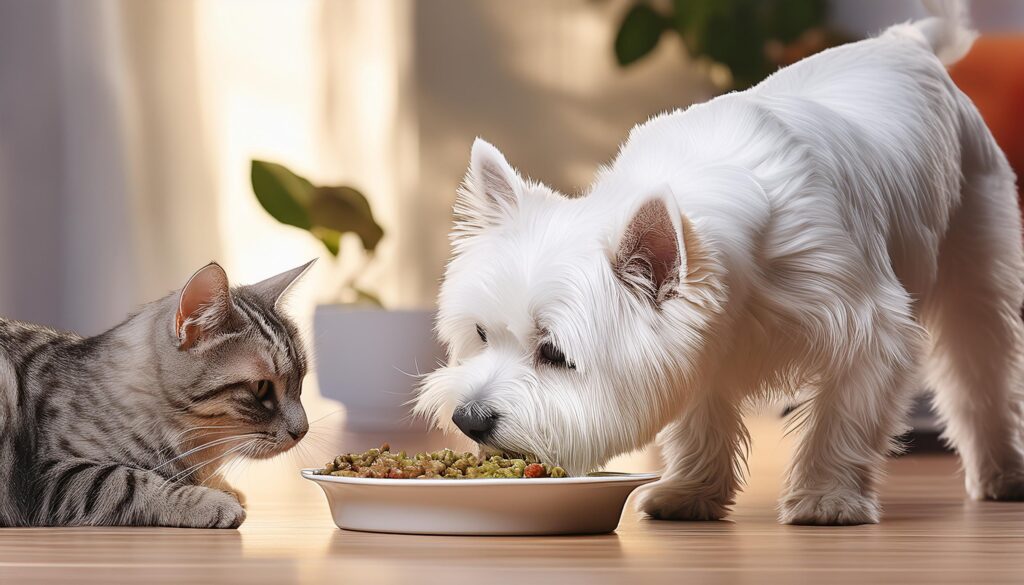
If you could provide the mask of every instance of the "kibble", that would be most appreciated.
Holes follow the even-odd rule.
[[[521,458],[508,458],[497,455],[482,459],[469,452],[457,453],[447,448],[439,451],[418,453],[410,457],[403,451],[393,453],[389,444],[385,443],[379,448],[374,448],[361,453],[340,454],[314,473],[321,475],[391,479],[486,479],[509,478],[562,478],[568,476],[563,468],[535,462],[529,462]]]

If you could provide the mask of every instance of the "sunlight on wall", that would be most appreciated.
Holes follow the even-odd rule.
[[[557,114],[557,125],[566,129],[565,135],[554,137],[554,142],[585,144],[600,156],[574,157],[563,154],[555,160],[554,177],[570,194],[590,184],[597,165],[608,161],[630,127],[654,114],[710,97],[697,69],[689,66],[685,50],[677,35],[665,35],[654,54],[627,70],[622,68],[614,61],[611,50],[617,30],[615,26],[627,3],[617,1],[608,3],[582,2],[547,3],[543,2],[520,3],[517,17],[530,26],[517,26],[497,31],[515,51],[505,51],[503,57],[509,70],[506,74],[534,94],[548,96],[547,102],[535,106]],[[500,24],[508,18],[509,7],[490,3],[484,10],[486,19]]]
[[[431,308],[448,250],[451,204],[466,167],[471,140],[480,134],[492,140],[527,174],[573,193],[588,184],[597,165],[608,160],[630,127],[654,113],[706,97],[707,83],[686,64],[681,47],[667,44],[650,59],[625,72],[614,63],[610,48],[623,2],[600,4],[580,0],[552,3],[535,0],[506,4],[457,0],[432,4],[429,10],[410,0],[379,2],[308,0],[277,2],[230,0],[197,4],[203,94],[211,150],[215,152],[224,261],[238,280],[253,281],[317,255],[325,256],[295,300],[299,310],[311,312],[313,301],[335,301],[338,281],[363,264],[354,236],[344,242],[341,262],[333,262],[305,232],[276,224],[257,204],[249,186],[249,159],[255,156],[281,162],[316,182],[349,184],[365,192],[386,235],[359,284],[378,293],[388,308]]]
[[[287,3],[231,1],[198,4],[200,53],[209,57],[203,62],[204,98],[213,150],[219,154],[219,190],[224,259],[230,273],[242,281],[255,281],[320,255],[322,259],[292,302],[295,310],[309,314],[315,301],[330,302],[337,300],[337,285],[345,275],[365,265],[355,236],[345,238],[340,263],[328,255],[320,244],[303,231],[276,223],[256,202],[249,183],[249,160],[256,157],[282,163],[317,183],[349,184],[365,192],[386,235],[361,283],[378,293],[388,306],[402,305],[397,269],[397,193],[403,177],[415,176],[415,166],[406,164],[397,172],[394,157],[403,127],[414,133],[414,124],[399,114],[400,77],[410,69],[401,35],[405,2],[328,2],[309,0]]]
[[[289,299],[289,308],[313,349],[312,313],[316,303],[337,302],[340,282],[352,272],[367,268],[358,284],[378,294],[389,308],[414,305],[403,284],[402,258],[401,195],[415,179],[415,161],[398,164],[394,158],[404,149],[415,154],[415,122],[400,110],[409,103],[401,99],[401,88],[411,68],[407,54],[408,3],[402,2],[332,2],[313,0],[282,2],[228,1],[196,4],[202,98],[209,143],[213,152],[224,265],[236,282],[255,282],[319,256],[321,260]],[[250,160],[256,158],[280,162],[316,183],[352,185],[365,193],[386,233],[375,258],[368,266],[355,235],[343,239],[341,259],[335,259],[305,231],[280,224],[261,209],[250,186]],[[311,420],[337,409],[337,404],[318,400],[315,377],[309,377],[304,401]]]
[[[250,2],[234,0],[199,4],[197,14],[201,61],[202,93],[211,148],[218,158],[216,162],[224,266],[237,281],[253,282],[300,263],[320,253],[319,245],[303,231],[278,224],[256,202],[249,183],[249,159],[264,158],[291,165],[297,172],[310,174],[316,158],[316,98],[319,89],[314,74],[320,59],[314,35],[318,3],[310,0],[287,3],[259,3],[256,10]],[[324,271],[316,271],[298,294],[311,295]],[[305,307],[308,303],[295,302],[295,307]]]
[[[322,39],[321,50],[323,60],[322,125],[318,132],[323,180],[349,184],[363,191],[371,202],[375,216],[386,232],[360,283],[378,293],[388,308],[422,307],[422,300],[411,294],[403,264],[410,261],[409,242],[407,199],[413,191],[417,178],[415,101],[410,94],[412,67],[411,1],[398,0],[386,2],[324,2],[319,31]],[[347,258],[343,254],[342,263],[345,267],[360,266],[357,242],[353,239]]]
[[[279,224],[262,209],[252,192],[249,178],[251,158],[259,158],[284,163],[299,173],[317,179],[318,148],[317,135],[321,89],[318,74],[321,59],[315,31],[320,2],[303,0],[288,3],[231,1],[197,3],[197,40],[199,44],[201,93],[216,183],[223,264],[235,282],[252,283],[326,253],[318,242],[302,230]],[[312,347],[312,313],[316,300],[322,299],[334,276],[324,265],[324,257],[290,298],[288,309]],[[337,409],[336,404],[320,399],[314,375],[306,381],[303,401],[311,420]]]

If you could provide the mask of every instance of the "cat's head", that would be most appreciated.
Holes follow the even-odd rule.
[[[224,449],[235,447],[239,454],[255,458],[269,457],[290,449],[307,433],[309,426],[300,398],[307,367],[306,351],[296,326],[281,310],[282,299],[295,282],[303,276],[313,263],[309,263],[252,285],[231,287],[224,269],[214,262],[197,271],[172,298],[176,307],[162,317],[167,323],[157,331],[166,332],[169,350],[163,354],[160,375],[166,398],[182,428],[206,428],[205,436],[225,436]],[[236,443],[227,437],[239,437]]]

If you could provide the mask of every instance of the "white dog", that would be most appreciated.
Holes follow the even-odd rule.
[[[658,519],[718,519],[727,513],[743,478],[748,438],[740,413],[754,398],[800,393],[807,398],[796,416],[800,438],[780,505],[781,522],[852,525],[879,521],[878,483],[886,456],[901,432],[910,394],[926,372],[949,439],[962,456],[968,494],[975,499],[1024,499],[1024,461],[1020,403],[1024,258],[1014,175],[971,101],[958,90],[943,67],[966,53],[973,40],[961,4],[932,7],[939,16],[891,28],[876,38],[835,48],[781,70],[754,88],[654,118],[634,129],[612,165],[601,170],[586,196],[572,199],[521,177],[494,147],[479,139],[473,146],[467,180],[457,202],[452,256],[440,294],[439,335],[449,348],[450,363],[426,378],[415,408],[443,428],[458,428],[485,447],[534,455],[580,474],[657,438],[668,463],[663,479],[640,493],[639,508]]]

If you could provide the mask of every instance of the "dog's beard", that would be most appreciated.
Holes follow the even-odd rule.
[[[480,444],[482,454],[497,454],[511,458],[519,458],[532,462],[542,462],[573,467],[569,462],[573,458],[568,454],[558,453],[557,445],[552,445],[548,438],[538,429],[523,428],[513,417],[505,416],[493,433],[486,441]],[[579,469],[580,473],[588,470]]]
[[[523,385],[505,382],[505,392],[490,393],[479,397],[491,409],[500,415],[500,419],[493,433],[484,441],[479,443],[481,455],[518,455],[526,458],[550,461],[554,454],[547,437],[547,432],[539,430],[543,426],[538,419],[545,409],[536,398],[536,393]],[[463,367],[442,367],[425,377],[413,405],[414,414],[426,419],[435,427],[447,433],[460,433],[451,419],[455,409],[475,394],[457,389],[472,387],[466,380],[471,377]]]
[[[511,450],[492,446],[486,443],[484,444],[478,444],[479,450],[478,454],[480,458],[485,459],[495,456],[511,459],[522,459],[528,462],[543,462],[542,458],[532,453]]]
[[[471,387],[467,380],[474,377],[461,366],[438,369],[425,377],[414,405],[414,412],[447,433],[460,433],[452,421],[453,410],[471,398],[482,401],[499,416],[495,430],[480,443],[480,454],[484,456],[499,454],[563,466],[572,475],[582,475],[604,464],[609,427],[614,427],[616,421],[592,421],[588,419],[600,410],[586,408],[571,389],[554,387],[550,384],[543,385],[530,375],[492,385],[488,393],[480,394],[457,390]]]

